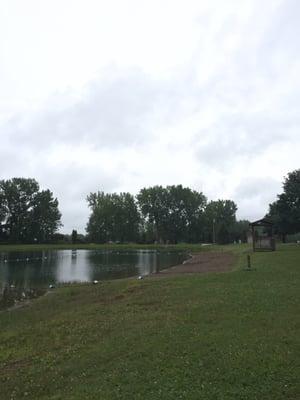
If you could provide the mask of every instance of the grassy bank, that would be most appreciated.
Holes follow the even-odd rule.
[[[56,250],[79,249],[95,250],[99,249],[122,250],[147,249],[166,249],[183,250],[198,251],[202,250],[207,247],[197,244],[179,244],[175,245],[141,244],[129,243],[131,244],[97,244],[92,243],[88,244],[8,244],[0,244],[0,252],[27,251],[35,251]],[[212,246],[206,246],[209,247],[214,247]]]
[[[173,399],[203,399],[207,400],[246,399],[299,399],[300,391],[297,385],[299,374],[299,306],[300,246],[286,245],[271,253],[257,253],[252,256],[253,271],[243,271],[246,249],[242,247],[230,247],[241,255],[235,272],[139,280],[134,279],[105,282],[95,286],[89,285],[63,288],[35,301],[27,308],[0,313],[0,399],[7,399]]]

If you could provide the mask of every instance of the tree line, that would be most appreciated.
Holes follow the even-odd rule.
[[[110,242],[173,243],[183,242],[190,243],[209,242],[228,243],[234,240],[241,240],[245,241],[250,221],[236,221],[237,205],[231,200],[220,200],[207,202],[206,196],[202,193],[181,185],[165,186],[155,186],[141,189],[136,197],[129,193],[112,194],[101,192],[91,193],[87,198],[91,213],[87,226],[87,233],[90,241],[100,243]]]
[[[269,210],[266,216],[269,219],[274,223],[275,233],[280,236],[283,242],[285,242],[287,235],[300,233],[300,169],[289,172],[283,183],[283,192],[277,196],[277,200],[269,205]]]
[[[19,178],[13,178],[8,180],[0,180],[0,242],[15,243],[44,243],[61,241],[105,243],[109,242],[170,243],[187,242],[185,243],[213,242],[223,244],[241,240],[246,242],[249,225],[249,221],[236,219],[237,205],[231,200],[224,200],[208,201],[206,196],[202,193],[181,185],[163,186],[154,186],[141,189],[135,197],[129,193],[105,193],[101,191],[90,193],[87,197],[87,204],[91,211],[86,228],[86,235],[78,234],[74,229],[71,235],[63,235],[57,232],[61,226],[61,215],[58,201],[50,190],[40,190],[39,185],[35,179]],[[300,232],[300,170],[296,170],[288,174],[283,183],[283,193],[279,194],[276,201],[269,205],[269,210],[265,217],[274,222],[275,232],[285,241],[286,235]]]
[[[61,214],[58,208],[58,201],[50,190],[40,190],[39,185],[35,179],[15,178],[7,180],[0,180],[0,238],[1,242],[22,243],[45,242],[49,241],[61,226]]]

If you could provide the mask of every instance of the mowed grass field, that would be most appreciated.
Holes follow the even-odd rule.
[[[253,271],[245,271],[247,246],[235,246],[219,248],[220,252],[230,250],[237,253],[237,264],[232,272],[177,276],[139,280],[133,279],[105,282],[95,285],[84,285],[62,288],[34,301],[27,307],[0,313],[0,399],[158,399],[253,400],[300,399],[299,381],[300,339],[299,325],[300,317],[300,245],[280,246],[276,252],[251,254]]]

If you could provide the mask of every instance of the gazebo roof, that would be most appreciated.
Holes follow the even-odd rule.
[[[265,218],[262,218],[262,219],[255,221],[249,224],[251,226],[271,226],[274,224],[271,221]]]

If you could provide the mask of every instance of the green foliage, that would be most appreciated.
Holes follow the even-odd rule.
[[[296,243],[300,244],[300,232],[294,234],[288,235],[287,234],[286,242],[289,243]]]
[[[300,168],[288,174],[287,178],[285,178],[283,185],[284,192],[277,196],[277,201],[269,205],[269,212],[267,215],[274,223],[276,232],[282,236],[284,242],[287,234],[292,234],[300,232]]]
[[[249,231],[249,227],[250,221],[246,220],[238,220],[240,221],[236,221],[233,226],[231,232],[231,236],[233,240],[237,241],[241,240],[244,243],[248,242],[247,241],[247,235]]]
[[[71,240],[74,245],[76,243],[78,239],[78,235],[77,230],[73,230],[71,236]]]
[[[41,242],[48,241],[61,224],[60,221],[61,215],[58,209],[58,200],[53,198],[53,194],[49,190],[39,191],[39,185],[34,179],[16,178],[9,179],[0,181],[0,212],[2,231],[4,230],[9,241],[14,243],[19,242],[23,243],[36,241]]]
[[[103,192],[99,192],[95,193],[91,193],[87,198],[88,204],[92,211],[87,226],[87,232],[90,240],[100,243],[104,243],[110,241],[116,242],[117,241],[123,242],[128,241],[136,241],[138,237],[139,222],[140,218],[134,198],[130,193],[120,193],[106,194]]]
[[[143,216],[147,222],[149,227],[151,226],[154,232],[155,240],[159,242],[159,241],[163,240],[166,235],[166,222],[168,218],[168,202],[166,190],[161,186],[153,186],[155,187],[145,188],[141,189],[137,197],[139,207]]]
[[[237,206],[233,201],[229,200],[219,200],[215,201],[208,203],[205,210],[206,232],[208,242],[211,234],[215,236],[215,242],[222,244],[226,244],[233,240],[233,232],[235,228],[236,222],[236,216]]]
[[[155,233],[155,237],[156,241],[161,242],[169,241],[173,243],[184,241],[200,241],[199,232],[201,228],[203,212],[206,204],[206,197],[201,193],[179,185],[175,186],[168,186],[164,189],[161,185],[142,189],[137,196],[139,207],[143,216],[146,220],[148,224],[148,228],[151,226]]]
[[[141,189],[136,197],[137,203],[129,193],[114,194],[107,194],[103,192],[91,193],[87,199],[89,205],[92,210],[87,227],[89,239],[98,243],[133,241],[137,240],[141,243],[190,243],[213,242],[213,229],[217,243],[228,243],[234,240],[241,240],[245,241],[246,237],[245,229],[246,222],[237,223],[235,215],[237,208],[234,202],[230,200],[224,200],[212,201],[208,204],[205,196],[200,192],[195,191],[181,185],[164,187],[156,186]]]
[[[37,193],[34,199],[30,217],[32,222],[31,226],[31,230],[29,239],[31,242],[33,237],[35,239],[39,242],[48,241],[51,237],[58,229],[61,225],[60,220],[61,214],[58,208],[58,200],[53,198],[53,194],[49,190],[45,190]]]

